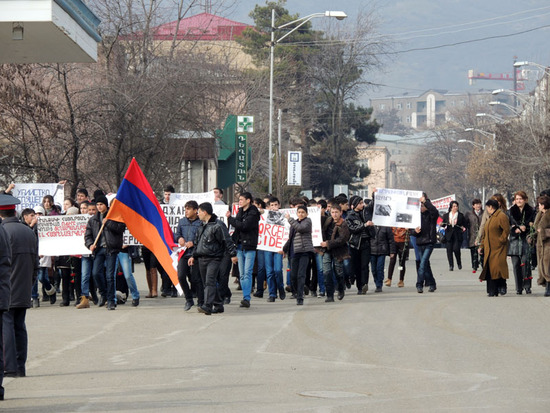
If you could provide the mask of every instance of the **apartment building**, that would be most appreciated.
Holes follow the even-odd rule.
[[[371,103],[374,118],[381,118],[383,114],[394,110],[399,119],[400,123],[409,128],[416,129],[430,129],[445,123],[450,120],[450,113],[453,109],[460,108],[465,108],[469,106],[486,106],[493,98],[490,91],[481,90],[473,93],[460,93],[431,89],[419,95],[406,94],[381,98],[371,98]]]

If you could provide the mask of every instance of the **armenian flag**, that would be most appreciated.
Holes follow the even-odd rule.
[[[155,195],[149,183],[145,177],[136,160],[133,158],[108,212],[106,219],[125,223],[132,235],[142,244],[152,252],[169,276],[179,294],[183,294],[178,278],[176,270],[173,265],[172,250],[178,247],[174,240],[174,235]]]

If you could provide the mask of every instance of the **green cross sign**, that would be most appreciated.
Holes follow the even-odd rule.
[[[252,116],[238,116],[237,119],[237,132],[240,133],[244,132],[253,133],[254,131],[254,117]]]

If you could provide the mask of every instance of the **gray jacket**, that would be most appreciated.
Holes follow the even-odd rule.
[[[306,218],[301,221],[296,220],[292,218],[289,218],[289,222],[291,227],[289,240],[285,244],[283,249],[287,254],[290,250],[290,241],[292,240],[293,244],[292,245],[294,253],[301,253],[314,252],[312,237],[312,222],[310,218]]]

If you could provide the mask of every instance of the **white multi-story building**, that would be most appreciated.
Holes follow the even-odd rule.
[[[378,119],[383,117],[384,114],[394,110],[401,124],[408,128],[417,129],[430,129],[440,125],[450,120],[451,110],[459,108],[466,108],[472,106],[486,106],[493,98],[490,91],[481,91],[473,93],[459,93],[433,89],[425,92],[420,95],[410,95],[406,94],[399,96],[395,96],[380,98],[371,98],[371,105],[373,108],[373,117]]]

